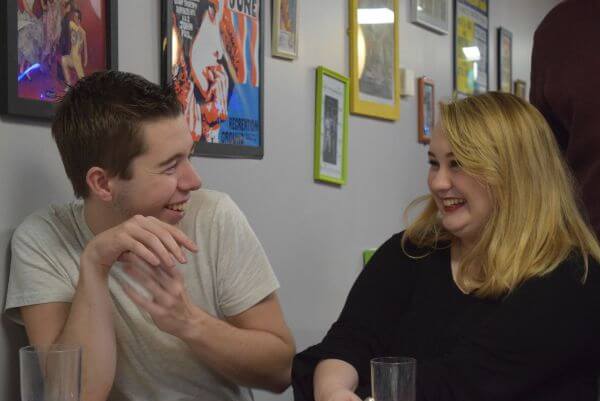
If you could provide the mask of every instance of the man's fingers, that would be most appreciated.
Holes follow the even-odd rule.
[[[156,255],[160,259],[160,263],[168,266],[172,266],[175,264],[171,253],[166,247],[163,239],[158,237],[153,231],[149,230],[146,227],[134,226],[128,230],[130,230],[130,234],[138,241],[142,243]]]
[[[166,292],[158,282],[153,273],[142,265],[128,264],[124,266],[124,272],[148,291],[152,296],[154,302],[161,305],[170,306],[172,303],[172,299],[169,293]]]
[[[147,299],[141,295],[127,283],[122,283],[120,284],[124,291],[133,302],[139,307],[150,314],[152,316],[158,316],[164,313],[164,308]]]
[[[146,229],[154,234],[162,243],[171,254],[181,263],[187,263],[187,260],[176,239],[169,229],[174,227],[155,218],[148,218],[143,224]],[[167,264],[168,266],[172,266],[171,264]],[[180,231],[177,228],[176,231]]]

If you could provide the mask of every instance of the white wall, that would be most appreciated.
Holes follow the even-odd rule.
[[[300,57],[291,62],[265,57],[265,158],[260,160],[193,159],[203,178],[205,186],[228,192],[245,212],[263,244],[281,282],[280,296],[288,322],[296,337],[299,351],[318,341],[338,314],[350,287],[361,267],[362,249],[376,246],[402,228],[402,211],[409,201],[426,191],[426,149],[416,142],[416,101],[414,97],[402,100],[401,120],[393,123],[356,116],[350,116],[348,184],[341,188],[312,182],[315,67],[322,65],[348,76],[347,0],[303,0],[299,10]],[[49,134],[49,124],[2,118],[0,124],[0,288],[2,299],[8,272],[8,248],[11,232],[28,213],[49,203],[70,199],[72,192]],[[119,4],[119,57],[121,69],[141,74],[154,81],[159,82],[159,1],[121,0]],[[501,25],[513,32],[514,77],[528,80],[533,31],[542,18],[559,0],[491,0],[490,13],[490,87],[496,89],[496,28]],[[408,23],[408,0],[400,0],[400,64],[435,80],[437,99],[449,98],[452,87],[452,35],[440,36]],[[16,389],[18,366],[16,350],[23,341],[23,331],[4,319],[0,333],[0,400],[18,399]],[[257,400],[291,400],[289,389],[283,396],[274,396],[261,392],[256,393]],[[268,28],[264,43],[271,43]],[[270,10],[266,10],[266,21],[270,21]]]

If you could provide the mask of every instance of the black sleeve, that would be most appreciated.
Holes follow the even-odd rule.
[[[586,285],[581,284],[581,266],[565,262],[548,276],[529,280],[507,297],[499,307],[487,318],[479,329],[447,355],[435,360],[418,362],[417,391],[418,401],[493,401],[581,399],[574,394],[566,398],[554,395],[540,397],[547,387],[555,386],[566,378],[587,375],[595,378],[593,373],[598,366],[600,326],[600,287],[598,277],[597,265],[591,265]]]
[[[407,307],[414,287],[415,276],[414,261],[405,256],[401,248],[401,234],[396,234],[380,247],[359,275],[350,292],[340,316],[330,329],[322,342],[298,354],[294,359],[292,370],[292,383],[294,391],[294,399],[298,401],[313,400],[313,373],[318,362],[324,359],[340,359],[354,366],[359,374],[359,387],[356,393],[363,397],[367,395],[370,370],[370,359],[376,356],[385,356],[391,340],[392,328],[397,326],[397,321]]]

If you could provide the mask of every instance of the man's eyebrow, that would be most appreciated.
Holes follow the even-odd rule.
[[[193,153],[195,147],[197,142],[194,142],[190,148],[190,153],[188,154],[178,153],[163,161],[158,164],[158,168],[165,167],[170,164],[177,160],[188,157],[189,155]]]
[[[182,153],[178,153],[163,161],[158,164],[158,167],[165,167],[168,165],[169,165],[175,161],[181,159],[182,157],[186,157],[187,156],[182,154]]]

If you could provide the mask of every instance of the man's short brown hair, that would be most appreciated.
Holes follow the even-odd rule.
[[[134,158],[144,153],[145,147],[141,130],[143,124],[165,118],[174,118],[182,114],[182,108],[174,92],[170,86],[161,87],[135,74],[116,71],[104,71],[94,73],[78,81],[61,100],[52,125],[52,134],[60,153],[66,173],[73,186],[76,198],[86,198],[90,194],[86,181],[86,176],[89,169],[95,166],[103,168],[111,175],[126,179],[131,179],[130,163]]]

